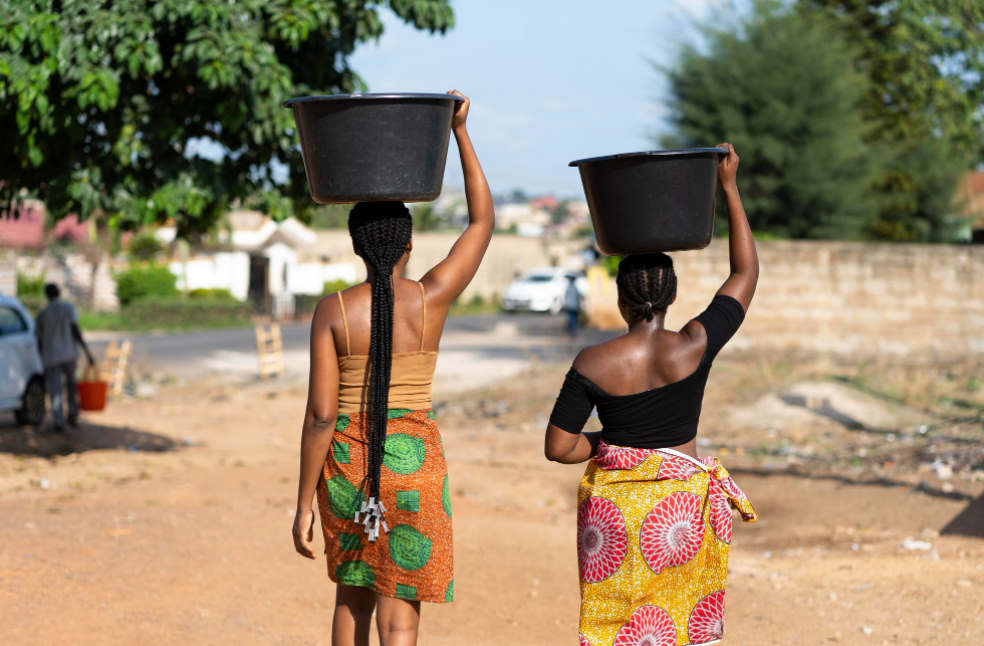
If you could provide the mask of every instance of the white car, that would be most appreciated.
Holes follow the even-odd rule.
[[[583,273],[559,268],[552,267],[532,270],[524,276],[512,282],[506,289],[503,300],[503,309],[508,312],[513,312],[523,310],[556,314],[564,310],[564,297],[568,282],[568,276],[575,276],[575,285],[581,295],[581,308],[584,309],[588,288],[588,283]]]
[[[45,393],[42,362],[36,340],[33,319],[20,302],[15,298],[0,295],[0,411],[14,410],[17,422],[22,425],[41,425],[45,414]]]

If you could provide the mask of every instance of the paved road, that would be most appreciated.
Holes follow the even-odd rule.
[[[566,360],[578,346],[606,338],[609,334],[586,330],[573,345],[563,331],[563,317],[533,314],[498,314],[493,315],[451,317],[447,322],[441,346],[442,352],[438,370],[438,379],[464,387],[507,375],[518,370],[534,356],[545,361]],[[168,334],[126,335],[134,344],[134,365],[138,373],[154,372],[184,377],[224,375],[234,378],[252,377],[256,371],[256,351],[254,331],[248,328]],[[299,376],[307,373],[308,324],[287,324],[282,326],[285,358],[289,374]],[[94,335],[91,345],[98,355],[111,335]]]

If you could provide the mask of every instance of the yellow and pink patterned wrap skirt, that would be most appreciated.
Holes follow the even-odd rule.
[[[745,521],[757,520],[752,504],[716,458],[695,459],[675,451],[612,446],[601,442],[583,477],[578,492],[577,546],[581,589],[580,646],[680,646],[719,642],[723,634],[725,585],[734,507]]]

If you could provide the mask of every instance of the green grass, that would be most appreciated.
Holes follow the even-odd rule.
[[[252,325],[252,320],[248,317],[237,317],[224,319],[200,321],[190,320],[179,322],[171,322],[164,324],[152,321],[134,320],[127,316],[125,312],[99,312],[79,311],[79,325],[83,332],[94,331],[111,331],[144,332],[156,331],[167,332],[177,332],[213,329],[248,327]]]
[[[466,300],[459,298],[453,303],[449,313],[450,316],[489,314],[499,313],[502,309],[502,302],[500,297],[496,294],[487,299],[477,294],[470,299]]]

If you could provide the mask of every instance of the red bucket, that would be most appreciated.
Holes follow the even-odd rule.
[[[88,367],[85,372],[82,381],[77,382],[77,388],[79,399],[79,405],[82,410],[91,411],[99,411],[105,408],[107,399],[108,383],[98,379],[98,374],[94,368]]]

